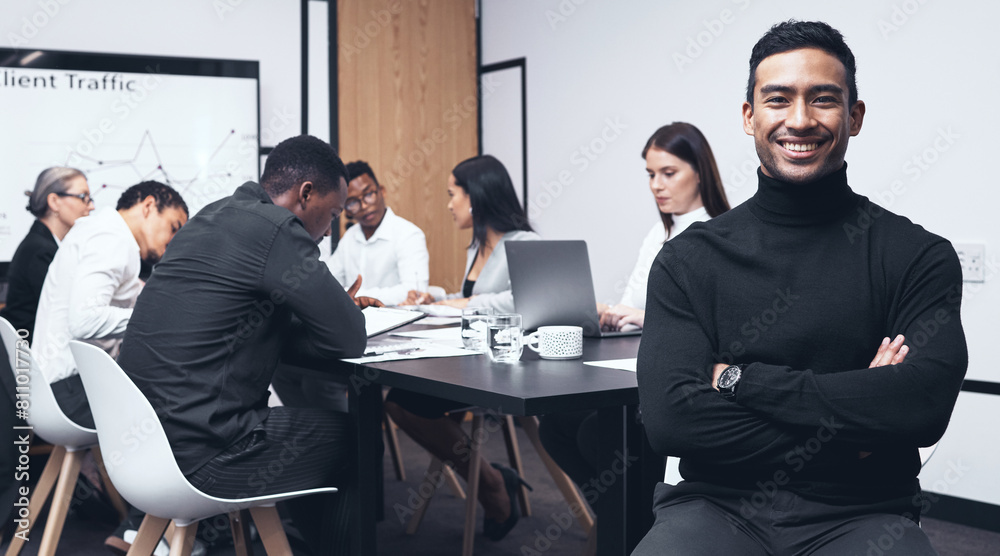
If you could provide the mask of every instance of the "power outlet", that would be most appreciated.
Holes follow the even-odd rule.
[[[975,282],[982,283],[985,279],[984,259],[985,253],[985,244],[980,244],[969,243],[965,244],[955,244],[954,246],[959,257],[962,268],[964,282]]]

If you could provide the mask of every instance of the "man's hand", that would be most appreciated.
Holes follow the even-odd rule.
[[[720,376],[723,371],[731,365],[724,363],[718,363],[713,366],[712,387],[718,391],[717,383]]]
[[[434,297],[430,293],[417,291],[418,290],[411,290],[408,292],[407,299],[399,305],[421,305],[431,303],[434,301]]]
[[[878,349],[876,354],[868,368],[872,368],[902,363],[909,351],[909,347],[903,344],[905,340],[904,335],[898,335],[891,343],[888,337],[884,338]]]
[[[444,305],[454,307],[461,309],[467,307],[471,298],[459,298],[455,299],[448,299],[439,301],[434,303],[436,305]]]
[[[632,324],[642,328],[644,321],[644,311],[639,309],[620,304],[610,307],[604,306],[605,310],[600,315],[600,325],[602,330],[609,331],[615,331],[620,330],[628,324]]]
[[[355,281],[347,291],[348,294],[357,306],[363,309],[371,306],[380,307],[384,307],[384,305],[380,300],[365,296],[356,296],[356,294],[359,290],[362,282],[362,278],[359,274]]]

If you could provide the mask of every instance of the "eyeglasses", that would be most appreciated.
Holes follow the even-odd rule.
[[[56,192],[56,195],[62,197],[72,197],[80,199],[85,205],[89,205],[94,202],[89,193],[80,193],[76,194],[65,192]]]
[[[374,203],[378,194],[378,189],[373,189],[362,194],[361,199],[354,198],[348,199],[345,205],[345,212],[352,214],[356,213],[360,210],[362,201],[365,205],[370,205]]]

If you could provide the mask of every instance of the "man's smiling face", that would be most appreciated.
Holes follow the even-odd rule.
[[[770,177],[793,183],[809,183],[840,169],[844,163],[849,137],[858,135],[866,108],[861,100],[850,106],[844,65],[833,55],[817,48],[804,48],[772,55],[761,61],[757,68],[752,104],[743,103],[743,124],[746,134],[753,135],[764,174]]]

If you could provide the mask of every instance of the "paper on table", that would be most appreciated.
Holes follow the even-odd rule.
[[[399,332],[392,332],[390,335],[397,336],[426,339],[438,341],[444,340],[447,341],[462,341],[460,326],[434,329]]]
[[[419,319],[424,318],[424,316],[421,312],[409,310],[370,306],[362,310],[366,320],[366,331],[368,338]]]
[[[450,357],[472,355],[479,355],[481,353],[460,348],[428,342],[419,346],[397,351],[392,351],[380,354],[343,360],[352,363],[368,363],[414,359],[442,357]]]
[[[623,359],[599,361],[584,362],[584,364],[588,365],[636,372],[637,358],[632,358],[630,359]]]
[[[421,320],[420,324],[432,326],[437,325],[456,325],[460,324],[461,318],[460,316],[452,317],[440,317],[428,316]]]
[[[462,312],[459,308],[446,305],[426,304],[428,305],[418,305],[414,307],[418,310],[432,316],[443,317],[461,317]]]

